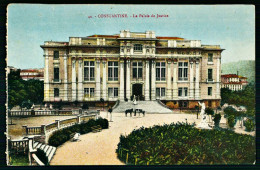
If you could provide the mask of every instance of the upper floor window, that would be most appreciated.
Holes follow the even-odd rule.
[[[208,81],[212,81],[213,79],[212,73],[212,69],[208,69]]]
[[[156,62],[156,81],[165,81],[165,75],[166,69],[165,62]]]
[[[178,88],[178,96],[182,97],[187,96],[188,96],[188,88],[186,87],[182,88]]]
[[[142,73],[143,67],[142,69],[143,65],[142,62],[133,62],[133,78],[142,78]]]
[[[93,81],[95,80],[94,75],[95,77],[95,65],[94,61],[84,61],[84,81]]]
[[[59,68],[54,68],[54,81],[59,81]]]
[[[114,62],[110,61],[108,63],[108,81],[118,81],[118,62]]]
[[[134,51],[137,52],[141,52],[143,50],[143,46],[140,44],[135,44],[134,47]]]
[[[54,59],[59,59],[59,51],[54,51]]]
[[[213,54],[212,53],[208,53],[208,62],[213,62]]]
[[[58,88],[54,88],[54,97],[59,97],[59,89]]]
[[[178,67],[179,65],[178,72],[178,80],[183,81],[184,80],[188,80],[188,62],[179,62]]]
[[[212,87],[208,87],[208,95],[211,96],[212,94]]]

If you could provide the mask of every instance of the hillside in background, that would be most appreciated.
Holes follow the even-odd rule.
[[[239,72],[238,74],[241,76],[247,77],[249,82],[255,83],[255,61],[253,60],[241,60],[237,62],[222,63],[221,68],[222,66],[221,70],[222,74],[237,74],[237,71]]]

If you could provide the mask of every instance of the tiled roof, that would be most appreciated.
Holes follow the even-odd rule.
[[[230,78],[239,78],[239,76],[235,74],[227,74],[225,75],[221,75],[221,77]]]

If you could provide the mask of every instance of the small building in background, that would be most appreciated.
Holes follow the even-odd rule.
[[[11,71],[17,71],[17,68],[16,68],[12,66],[7,66],[6,70],[7,72],[8,75]]]
[[[233,91],[237,91],[241,90],[246,86],[248,85],[247,78],[242,76],[240,76],[237,74],[224,74],[226,75],[221,75],[221,88],[227,88]]]
[[[20,71],[20,75],[23,80],[36,79],[43,81],[44,79],[44,69],[42,68],[38,69],[21,69]]]

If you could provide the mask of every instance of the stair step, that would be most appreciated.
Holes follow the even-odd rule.
[[[46,153],[47,158],[48,157],[53,148],[53,146],[50,146]]]
[[[39,142],[34,142],[33,147],[34,149],[36,147]]]
[[[48,157],[49,162],[50,162],[56,151],[56,147],[53,147],[53,148]]]
[[[42,145],[42,143],[38,143],[38,146],[37,144],[36,149],[40,148]]]
[[[50,146],[48,145],[46,145],[43,151],[46,153],[47,149],[48,150]]]
[[[45,150],[44,149],[46,145],[44,144],[40,147],[41,150]]]

